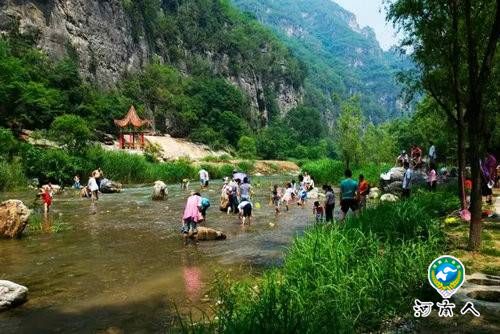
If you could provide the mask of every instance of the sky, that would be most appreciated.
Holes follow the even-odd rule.
[[[392,24],[385,23],[385,13],[382,4],[383,0],[333,0],[344,8],[356,15],[360,27],[368,26],[372,27],[375,31],[377,38],[380,43],[381,47],[385,50],[389,49],[392,45],[397,44],[398,40],[395,35],[395,31],[392,26]]]

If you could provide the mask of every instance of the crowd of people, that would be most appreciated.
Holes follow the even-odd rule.
[[[269,198],[269,203],[274,209],[276,215],[290,210],[292,204],[302,208],[307,208],[308,200],[313,200],[312,209],[313,216],[316,222],[333,222],[336,199],[335,191],[331,185],[322,185],[323,194],[319,194],[313,178],[305,172],[298,177],[298,181],[294,179],[282,185],[276,184],[272,186]],[[254,191],[248,175],[233,170],[232,177],[225,177],[220,190],[220,209],[228,214],[238,215],[240,223],[243,227],[252,223],[254,205],[253,201]],[[438,182],[437,157],[436,146],[431,142],[428,152],[427,160],[423,158],[422,149],[416,145],[412,145],[409,156],[404,150],[398,157],[395,164],[404,168],[402,183],[402,199],[410,197],[415,171],[425,169],[427,183],[430,191],[435,191]],[[201,191],[192,191],[186,202],[182,217],[182,232],[186,240],[190,238],[196,239],[198,224],[207,220],[207,211],[210,206],[210,200],[199,193],[209,187],[210,175],[204,168],[198,172]],[[347,169],[339,186],[339,197],[340,201],[339,220],[343,220],[349,211],[356,212],[364,210],[367,204],[367,198],[370,192],[370,185],[362,174],[357,180],[353,179],[352,171]],[[487,199],[488,203],[492,203],[492,188],[499,182],[497,161],[492,153],[487,153],[486,157],[481,161],[482,181],[482,193]],[[86,186],[82,187],[79,176],[75,176],[73,188],[80,190],[82,197],[87,197],[91,199],[93,206],[99,198],[100,185],[104,176],[103,170],[98,168],[91,173]],[[38,195],[42,201],[45,214],[48,213],[52,204],[54,191],[53,187],[50,183],[41,187]],[[465,175],[465,189],[470,192],[472,185],[471,179]],[[182,189],[187,189],[189,185],[189,180],[182,182]],[[261,204],[255,203],[258,208]]]

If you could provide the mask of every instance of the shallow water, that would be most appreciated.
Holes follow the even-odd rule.
[[[184,246],[180,236],[181,214],[188,194],[174,185],[169,187],[168,201],[156,202],[150,201],[151,185],[127,188],[120,194],[102,195],[97,205],[97,214],[90,214],[90,200],[78,198],[74,191],[68,191],[56,196],[50,216],[70,225],[71,229],[58,233],[27,233],[21,240],[0,240],[0,277],[26,286],[30,289],[28,302],[20,307],[0,314],[0,333],[66,333],[70,332],[95,333],[114,328],[134,333],[168,332],[176,313],[175,304],[183,314],[193,307],[207,309],[212,302],[205,299],[216,272],[230,273],[234,277],[244,277],[260,271],[264,268],[280,264],[285,250],[295,235],[300,234],[311,221],[311,210],[292,206],[291,210],[275,218],[273,208],[267,205],[270,185],[284,179],[262,178],[255,183],[260,183],[253,201],[261,204],[261,209],[255,209],[253,226],[241,228],[236,216],[223,213],[218,210],[219,184],[214,184],[202,194],[211,200],[206,225],[226,232],[228,240],[201,242],[197,245]],[[11,198],[23,199],[29,206],[33,203],[34,193],[0,193],[0,200]]]

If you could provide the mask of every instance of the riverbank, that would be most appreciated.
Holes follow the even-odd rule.
[[[66,150],[55,148],[42,148],[20,143],[15,149],[16,155],[9,161],[0,162],[0,191],[10,190],[27,187],[31,180],[36,179],[41,183],[51,182],[55,184],[70,186],[75,175],[79,175],[83,183],[94,169],[100,167],[104,172],[106,178],[125,184],[151,183],[157,180],[161,180],[168,183],[180,183],[183,179],[198,180],[198,170],[203,167],[208,170],[212,179],[220,179],[226,176],[230,176],[235,169],[247,173],[258,173],[262,175],[298,174],[299,168],[295,163],[284,161],[244,160],[232,159],[227,156],[223,159],[200,161],[181,159],[164,162],[159,162],[146,156],[115,150],[105,150],[96,145],[83,151],[72,154]]]
[[[448,251],[448,237],[445,232],[445,217],[457,208],[459,203],[453,191],[441,190],[435,193],[419,191],[410,200],[393,204],[384,204],[368,210],[362,215],[347,220],[344,226],[316,226],[308,230],[303,237],[297,238],[286,255],[283,267],[265,272],[263,276],[243,281],[230,281],[220,282],[215,306],[216,316],[209,325],[195,326],[195,331],[235,333],[308,332],[326,333],[367,332],[392,329],[413,324],[412,309],[415,298],[423,300],[437,300],[437,295],[427,283],[427,267],[432,260]]]

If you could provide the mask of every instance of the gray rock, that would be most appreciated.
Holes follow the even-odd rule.
[[[15,283],[8,281],[4,280],[0,280],[0,312],[19,305],[23,304],[27,299],[28,289],[25,287]]]
[[[117,182],[112,181],[108,179],[104,178],[105,179],[102,179],[100,184],[100,188],[99,190],[103,193],[118,193],[122,191],[122,184]]]
[[[13,238],[20,237],[26,226],[31,212],[20,200],[8,200],[0,203],[0,237],[7,238]]]
[[[474,274],[466,276],[466,280],[462,286],[452,298],[461,305],[471,301],[477,310],[482,314],[489,314],[500,318],[500,276],[488,275],[481,273],[474,273]]]
[[[167,185],[162,181],[156,181],[153,187],[153,191],[152,198],[154,200],[165,200],[168,196],[168,192]]]

